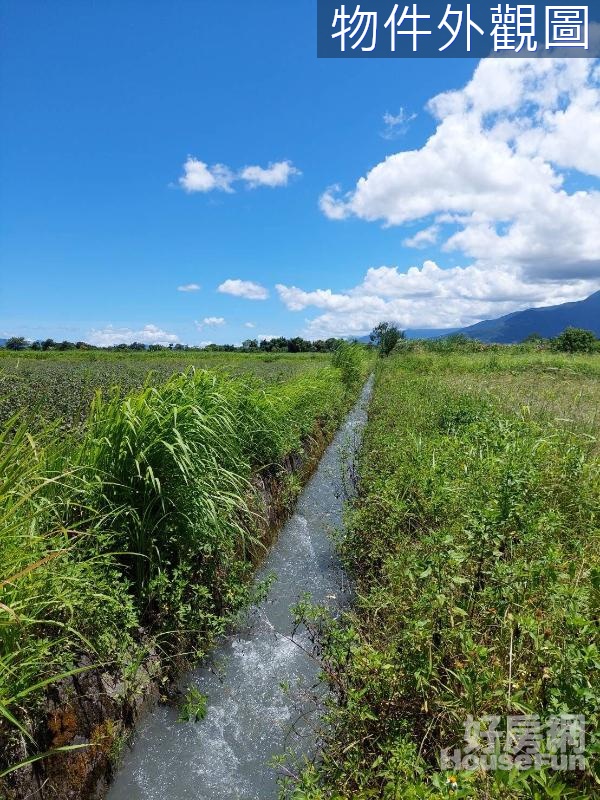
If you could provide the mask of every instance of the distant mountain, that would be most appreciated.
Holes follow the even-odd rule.
[[[405,332],[406,338],[411,339],[427,339],[436,338],[453,333],[458,332],[459,328],[433,329],[426,329],[407,329]]]
[[[406,337],[410,339],[420,338],[425,339],[447,336],[453,333],[461,333],[484,342],[509,344],[520,342],[532,333],[536,333],[545,338],[555,337],[569,326],[591,330],[600,339],[600,290],[581,301],[571,302],[553,306],[534,308],[512,313],[496,319],[486,320],[464,328],[439,329],[406,329]],[[369,335],[356,337],[359,342],[370,342]]]
[[[534,308],[512,313],[493,320],[485,320],[457,331],[470,337],[485,342],[505,343],[506,344],[520,342],[532,333],[536,333],[545,338],[555,337],[569,326],[592,330],[600,339],[600,290],[581,301],[571,302],[553,306]]]

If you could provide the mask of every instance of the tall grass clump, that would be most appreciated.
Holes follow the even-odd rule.
[[[442,363],[425,370],[422,358],[412,364],[401,354],[380,366],[360,463],[360,492],[349,510],[343,557],[356,582],[356,608],[334,624],[316,610],[299,609],[314,637],[332,693],[322,764],[308,769],[288,791],[297,799],[353,798],[435,799],[449,797],[493,798],[590,798],[598,794],[597,732],[600,709],[598,631],[600,465],[593,435],[569,422],[538,413],[534,407],[508,407],[498,398],[474,389],[461,376],[453,382]],[[476,720],[499,716],[505,733],[508,716],[538,715],[541,721],[565,713],[586,716],[586,770],[563,772],[548,769],[450,773],[440,770],[440,748],[464,748],[465,723],[469,714]],[[481,356],[472,356],[474,372],[479,370]]]
[[[48,685],[81,671],[80,656],[85,651],[99,663],[125,653],[131,643],[130,632],[136,620],[120,574],[112,557],[96,552],[93,557],[86,539],[90,525],[98,523],[80,520],[77,528],[65,525],[66,500],[82,490],[82,485],[75,473],[63,474],[56,470],[62,459],[52,446],[31,437],[18,419],[13,419],[0,437],[0,742],[4,746],[0,769],[9,767],[6,758],[40,754],[35,742],[41,698]]]
[[[160,607],[162,583],[166,574],[185,584],[215,585],[220,562],[231,558],[237,547],[243,551],[246,532],[243,523],[245,510],[244,497],[249,471],[248,459],[237,433],[235,410],[225,384],[214,375],[201,371],[191,371],[174,377],[161,387],[150,386],[123,399],[117,395],[104,401],[98,393],[93,405],[85,438],[77,454],[77,464],[93,478],[88,485],[94,490],[89,502],[108,516],[117,548],[131,554],[126,560],[126,573],[134,586],[136,597],[144,611],[169,614],[170,607]],[[188,571],[193,560],[193,574]]]
[[[332,365],[340,371],[342,381],[344,385],[349,393],[355,392],[364,375],[364,349],[356,343],[341,341],[332,354]]]

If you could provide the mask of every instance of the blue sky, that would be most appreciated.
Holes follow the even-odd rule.
[[[361,197],[357,181],[393,153],[421,149],[442,124],[424,107],[434,96],[469,85],[478,62],[467,59],[423,60],[317,60],[314,4],[262,0],[253,3],[113,0],[49,3],[1,0],[0,106],[4,111],[0,134],[0,334],[110,341],[135,335],[194,344],[204,341],[239,342],[248,336],[349,333],[367,329],[379,314],[393,314],[410,326],[467,323],[493,312],[586,295],[597,279],[592,239],[570,273],[551,276],[548,293],[538,287],[549,279],[530,266],[523,279],[536,288],[508,297],[504,288],[477,289],[471,306],[445,304],[452,269],[465,266],[484,273],[515,268],[504,250],[496,266],[484,265],[473,240],[482,224],[473,207],[456,207],[450,200],[403,216]],[[283,186],[256,185],[237,177],[227,190],[187,191],[180,181],[189,156],[207,165],[224,164],[236,177],[246,167],[289,163],[297,170]],[[557,175],[571,171],[591,182],[590,197],[596,202],[596,163],[569,165],[553,148],[548,159]],[[250,299],[216,290],[230,280],[255,282],[267,290],[268,299]],[[519,211],[497,211],[485,199],[482,206],[494,226],[526,224]],[[427,273],[429,284],[408,289],[396,280],[412,266]],[[583,83],[597,88],[598,70],[572,76],[572,96]],[[432,316],[414,298],[436,296],[440,311]],[[405,245],[416,232],[425,230],[417,248]],[[456,230],[467,231],[458,244],[446,244]],[[194,291],[177,291],[190,283],[202,287]],[[322,195],[334,185],[329,206]],[[422,266],[432,261],[444,275]],[[572,211],[584,217],[588,208]]]

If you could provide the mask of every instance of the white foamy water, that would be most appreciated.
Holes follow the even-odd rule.
[[[206,718],[198,723],[178,723],[175,709],[159,707],[142,722],[108,796],[108,800],[268,800],[277,797],[277,772],[269,762],[289,749],[298,754],[310,755],[315,749],[318,718],[313,702],[319,667],[306,653],[309,643],[304,632],[294,634],[290,607],[309,592],[314,602],[330,607],[334,612],[347,601],[345,582],[329,533],[341,525],[345,481],[342,476],[350,457],[358,449],[372,383],[370,379],[358,403],[323,456],[320,465],[300,496],[294,514],[282,529],[257,576],[258,581],[273,573],[277,576],[265,601],[251,609],[237,629],[222,640],[206,663],[188,675],[183,684],[196,686],[210,698]]]

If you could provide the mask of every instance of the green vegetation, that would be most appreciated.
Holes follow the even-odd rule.
[[[187,690],[180,705],[179,718],[179,722],[199,722],[205,718],[208,706],[208,697],[195,687],[191,686]]]
[[[374,328],[370,335],[370,340],[378,349],[380,357],[384,357],[388,355],[392,352],[399,342],[405,339],[405,332],[400,330],[396,325],[386,322],[382,322]]]
[[[568,326],[562,333],[553,338],[544,338],[536,333],[532,333],[519,344],[504,344],[483,342],[458,332],[440,338],[407,340],[401,335],[391,347],[406,352],[462,353],[492,352],[511,354],[520,353],[596,353],[600,352],[600,341],[592,331]],[[381,346],[381,329],[389,324],[384,323],[372,331],[371,340],[379,346],[382,356],[391,350],[384,340],[385,352]]]
[[[22,409],[28,416],[30,426],[40,427],[49,422],[57,422],[63,432],[81,428],[86,422],[90,405],[98,388],[106,393],[115,386],[123,395],[149,384],[159,386],[175,372],[183,372],[191,366],[201,369],[208,369],[233,376],[253,375],[271,383],[285,381],[297,375],[320,370],[329,358],[326,354],[230,353],[198,351],[127,351],[115,350],[23,351],[15,353],[0,349],[0,425]]]
[[[302,603],[296,614],[311,631],[331,691],[322,763],[307,768],[284,792],[298,800],[489,798],[592,798],[598,791],[597,735],[600,707],[598,628],[600,468],[599,450],[600,362],[597,356],[555,356],[502,348],[502,353],[400,353],[380,362],[359,469],[359,495],[349,508],[342,554],[356,584],[356,607],[334,622],[321,610]],[[440,768],[440,748],[463,748],[467,714],[476,719],[497,715],[505,732],[507,715],[538,714],[542,721],[565,712],[586,715],[586,771],[445,771]]]
[[[341,342],[333,353],[332,360],[332,365],[340,371],[342,381],[348,391],[353,392],[357,390],[364,374],[362,362],[362,350],[358,344],[346,342]]]
[[[323,353],[332,352],[342,340],[332,337],[325,340],[307,340],[301,337],[270,337],[262,340],[246,339],[241,346],[212,343],[202,347],[185,345],[180,343],[165,345],[156,343],[148,345],[140,342],[123,343],[106,347],[98,347],[83,341],[74,342],[66,340],[58,342],[52,339],[29,341],[24,336],[14,336],[5,341],[5,346],[8,350],[31,351],[37,352],[90,351],[110,353],[143,352],[189,352],[193,353],[204,352],[251,352],[256,351],[282,353],[318,352]]]
[[[568,327],[552,342],[556,350],[568,352],[591,352],[598,349],[598,341],[592,331],[573,327]]]
[[[9,418],[0,437],[0,726],[0,771],[10,766],[11,753],[20,752],[22,761],[43,751],[68,747],[76,733],[75,723],[59,721],[49,731],[42,721],[45,690],[59,679],[98,666],[121,681],[123,694],[137,692],[138,671],[149,653],[161,652],[164,665],[187,649],[189,657],[201,656],[234,613],[248,600],[253,563],[264,553],[264,499],[255,480],[260,475],[284,481],[284,458],[328,439],[353,399],[354,384],[345,379],[352,361],[356,378],[364,373],[363,350],[355,347],[338,369],[324,357],[278,357],[266,364],[261,358],[218,362],[221,372],[187,368],[160,384],[155,375],[140,390],[97,393],[84,426],[77,427],[77,435],[57,436],[55,429],[39,429],[32,434],[23,415]],[[90,368],[90,386],[111,359],[79,362],[53,354],[59,361],[33,360],[27,363],[58,366],[65,371],[64,394],[73,392],[72,367]],[[132,380],[143,382],[140,365],[149,366],[149,356],[141,353],[126,364],[140,370]],[[248,373],[232,379],[223,372],[251,372],[254,366],[259,373],[270,370],[271,383]]]

